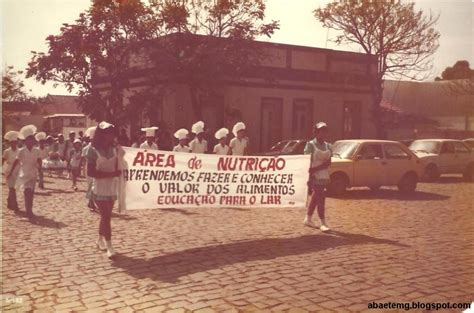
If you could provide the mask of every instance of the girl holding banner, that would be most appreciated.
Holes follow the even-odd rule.
[[[304,220],[304,225],[317,228],[311,219],[317,205],[317,212],[321,222],[320,230],[324,232],[330,230],[325,221],[325,200],[326,194],[325,190],[330,178],[328,169],[331,163],[332,150],[330,144],[325,141],[327,134],[327,124],[323,122],[320,122],[315,125],[314,130],[315,138],[307,143],[304,150],[304,154],[311,154],[311,166],[309,170],[310,175],[309,186],[312,190],[312,196],[308,208],[307,215]]]
[[[117,178],[121,173],[118,168],[118,154],[117,150],[114,146],[115,132],[115,126],[104,121],[97,126],[91,146],[87,150],[87,175],[93,178],[91,190],[91,196],[98,208],[101,216],[99,227],[99,237],[96,244],[99,249],[103,251],[107,250],[107,256],[112,259],[116,254],[111,242],[111,220],[114,203],[117,198]]]

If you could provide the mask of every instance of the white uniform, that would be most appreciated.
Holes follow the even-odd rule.
[[[3,168],[3,172],[6,177],[9,175],[12,168],[14,162],[17,158],[19,153],[19,149],[17,147],[14,151],[10,148],[7,149],[3,151],[3,159],[5,159],[5,162]],[[20,167],[17,165],[13,172],[11,176],[7,178],[7,184],[9,188],[15,188],[15,186],[18,176]]]
[[[236,137],[231,140],[229,145],[232,150],[232,155],[244,155],[244,152],[248,145],[248,138],[239,139]]]
[[[190,148],[187,146],[182,146],[179,144],[177,145],[173,148],[174,153],[175,152],[184,152],[188,153],[191,152]]]
[[[203,139],[204,140],[200,141],[196,138],[195,138],[189,143],[189,147],[192,153],[204,153],[208,151],[207,141]]]
[[[82,150],[77,151],[75,149],[71,151],[70,156],[70,164],[71,168],[75,169],[79,168],[80,162],[81,164],[82,154]]]
[[[25,146],[24,148],[20,149],[17,158],[21,167],[19,177],[20,184],[24,186],[25,189],[28,188],[34,189],[35,188],[38,171],[38,160],[40,157],[40,150],[34,146],[31,151]]]
[[[140,145],[140,149],[154,150],[158,150],[158,147],[156,143],[152,143],[151,147],[146,140],[145,142],[144,142]]]
[[[219,143],[220,144],[215,145],[213,150],[214,154],[221,155],[228,155],[230,148],[228,145],[224,145],[224,146]]]
[[[43,160],[47,158],[48,158],[49,151],[49,147],[45,145],[42,150],[38,145],[38,148],[40,152],[40,158]]]

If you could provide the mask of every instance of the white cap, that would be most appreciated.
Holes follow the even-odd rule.
[[[46,138],[46,133],[44,132],[40,132],[35,135],[35,139],[38,141],[45,140]]]
[[[326,128],[328,127],[326,123],[324,122],[318,122],[315,126],[316,129],[320,129],[326,127]]]
[[[74,144],[78,143],[82,144],[81,140],[79,139],[75,139],[73,143]]]
[[[155,135],[155,131],[158,130],[158,127],[149,127],[147,128],[140,128],[142,129],[140,130],[145,132],[146,137],[154,137]]]
[[[87,128],[84,134],[85,137],[89,137],[91,139],[93,138],[96,130],[96,127],[94,126],[92,127]]]
[[[198,134],[204,132],[204,129],[205,125],[203,121],[199,121],[192,125],[192,129],[191,131],[196,134]]]
[[[106,129],[113,127],[114,127],[114,125],[105,121],[103,121],[99,123],[98,126],[99,128],[103,130]]]
[[[182,128],[182,129],[177,130],[174,134],[174,137],[180,140],[182,139],[186,139],[188,134],[189,133],[187,129]]]
[[[222,128],[218,130],[215,134],[215,138],[220,140],[221,139],[225,137],[229,134],[229,130],[226,128]]]
[[[16,131],[9,131],[4,135],[4,139],[8,141],[17,141],[19,136],[19,133]]]
[[[37,128],[36,126],[31,124],[32,125],[27,125],[21,128],[19,132],[19,137],[17,138],[23,139],[23,140],[30,136],[33,136],[36,132]]]
[[[237,133],[241,130],[245,130],[246,128],[245,124],[243,122],[239,122],[237,123],[233,126],[232,134],[233,133],[237,138]]]

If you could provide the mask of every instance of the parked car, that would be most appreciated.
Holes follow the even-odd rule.
[[[468,138],[463,140],[466,145],[468,145],[471,150],[474,150],[474,138]]]
[[[427,181],[435,181],[443,174],[463,174],[464,178],[471,180],[474,178],[474,153],[462,140],[444,139],[426,139],[422,140],[416,140],[409,147],[422,161],[424,169],[423,176]]]
[[[410,144],[415,140],[413,139],[402,139],[404,140],[399,140],[399,142],[408,147],[410,146]]]
[[[268,152],[264,154],[268,156],[283,155],[293,155],[304,154],[304,149],[307,142],[308,141],[303,139],[300,139],[296,140],[286,140],[278,142],[278,143],[271,148],[269,152]]]
[[[372,140],[364,140],[344,140],[336,141],[332,146],[333,152],[332,163],[329,169],[330,173],[330,182],[328,188],[329,192],[333,195],[340,195],[344,193],[346,189],[350,187],[367,186],[373,190],[377,190],[382,186],[397,186],[400,191],[404,193],[413,192],[416,188],[422,170],[421,164],[417,156],[401,143],[396,141]]]

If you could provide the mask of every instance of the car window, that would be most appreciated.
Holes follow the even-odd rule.
[[[420,152],[424,152],[428,153],[439,154],[440,144],[440,142],[434,141],[430,141],[423,140],[419,141],[414,141],[409,147],[410,151]]]
[[[362,159],[367,160],[373,160],[382,159],[383,157],[382,148],[380,144],[365,144],[361,149],[359,153],[362,157]]]
[[[394,144],[386,144],[388,145],[384,145],[384,149],[385,155],[387,159],[410,159],[410,155],[406,152],[399,146]]]
[[[464,141],[465,144],[472,149],[474,149],[474,140],[468,140]]]
[[[454,153],[455,151],[454,146],[452,142],[443,142],[441,149],[441,153],[447,154]]]
[[[455,152],[458,153],[469,153],[469,150],[463,143],[459,142],[454,142],[453,145],[454,143]]]

